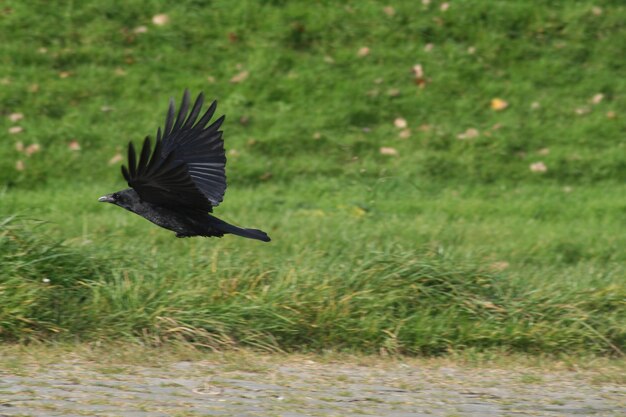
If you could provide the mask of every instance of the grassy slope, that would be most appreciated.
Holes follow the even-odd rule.
[[[1,211],[6,215],[22,213],[51,223],[33,229],[33,223],[12,222],[1,230],[0,322],[4,339],[47,338],[51,332],[84,338],[144,336],[157,340],[179,337],[210,345],[250,344],[270,348],[303,349],[341,348],[426,353],[470,347],[538,351],[586,350],[614,353],[626,347],[623,225],[626,206],[624,140],[624,6],[607,2],[598,16],[591,2],[520,2],[488,6],[486,2],[453,2],[445,13],[437,2],[427,7],[411,1],[397,3],[393,17],[384,12],[384,3],[362,1],[339,7],[335,2],[214,2],[210,9],[188,1],[166,6],[158,2],[128,2],[122,10],[101,2],[68,3],[38,14],[42,2],[13,4],[11,13],[0,16],[0,113],[24,112],[25,118],[16,124],[2,118],[2,132],[18,123],[25,131],[16,135],[3,134],[7,146],[0,148]],[[96,197],[123,186],[117,164],[106,163],[130,139],[137,141],[161,124],[166,100],[186,88],[217,98],[228,117],[225,127],[229,161],[229,194],[217,213],[228,220],[267,230],[274,239],[270,246],[228,237],[221,240],[180,240],[117,208],[95,204]],[[42,151],[26,158],[11,146],[16,141],[41,144]],[[428,82],[423,90],[414,83],[411,67],[422,64]],[[411,137],[402,139],[392,121],[399,116],[407,119]],[[149,22],[156,13],[168,13],[171,23],[158,28]],[[504,98],[510,106],[501,112],[491,110],[490,99]],[[479,137],[460,141],[456,136],[471,127],[480,131]],[[545,173],[530,172],[529,164],[541,161],[549,168]],[[246,70],[249,77],[237,85],[228,79]],[[395,147],[398,156],[380,155],[380,146]],[[67,150],[71,139],[80,141],[81,152]],[[149,27],[146,34],[132,32],[139,24]],[[14,170],[18,158],[25,162],[25,171]],[[371,49],[368,56],[356,56],[364,45]],[[596,105],[589,100],[600,92],[604,98]],[[493,271],[507,262],[505,272]]]

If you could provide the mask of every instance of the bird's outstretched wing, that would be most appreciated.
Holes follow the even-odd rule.
[[[202,117],[198,120],[204,99],[203,94],[199,95],[190,111],[190,93],[185,90],[180,108],[176,117],[175,105],[172,99],[170,101],[164,129],[157,132],[157,142],[162,141],[161,157],[165,158],[169,154],[174,153],[176,161],[181,161],[186,165],[190,178],[212,206],[216,206],[222,201],[226,188],[226,180],[225,169],[226,159],[222,137],[222,133],[219,129],[224,120],[224,115],[207,126],[215,112],[217,104],[214,100]]]
[[[134,146],[130,142],[128,149],[128,169],[122,165],[122,173],[129,185],[138,193],[142,200],[159,205],[184,209],[211,211],[211,203],[198,188],[192,180],[188,172],[188,168],[184,161],[178,159],[176,153],[172,151],[168,153],[163,153],[163,144],[162,140],[157,140],[155,148],[152,153],[150,140],[147,136],[142,147],[141,153],[138,162]]]

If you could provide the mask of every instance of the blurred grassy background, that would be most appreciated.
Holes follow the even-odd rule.
[[[530,352],[586,352],[620,354],[626,349],[626,238],[624,234],[626,207],[625,96],[626,8],[621,1],[416,2],[412,1],[186,1],[8,2],[0,12],[0,225],[0,338],[6,341],[139,339],[158,344],[174,339],[217,348],[247,345],[273,350],[344,350],[435,355],[465,349],[499,349]],[[98,196],[123,188],[119,156],[130,139],[137,143],[163,123],[168,98],[179,100],[185,87],[219,101],[218,114],[226,113],[225,134],[229,191],[215,214],[237,224],[265,229],[274,240],[266,245],[229,236],[222,239],[180,239],[118,208],[96,203]]]

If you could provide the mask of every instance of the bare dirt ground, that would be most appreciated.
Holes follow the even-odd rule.
[[[174,355],[154,349],[137,354],[119,356],[107,351],[71,352],[36,349],[18,350],[0,348],[0,416],[122,416],[126,417],[189,416],[388,416],[392,417],[529,416],[626,416],[626,388],[621,367],[600,364],[583,370],[571,365],[528,363],[474,365],[448,359],[436,360],[366,357],[275,355],[252,353]]]

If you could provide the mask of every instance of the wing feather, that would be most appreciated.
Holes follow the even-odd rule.
[[[174,151],[177,160],[184,162],[187,166],[190,177],[212,206],[216,206],[222,201],[226,188],[226,178],[225,169],[226,159],[222,137],[222,132],[219,130],[224,120],[223,115],[207,126],[216,111],[217,102],[213,101],[201,118],[196,122],[201,110],[204,99],[203,94],[199,94],[190,112],[190,93],[185,89],[179,112],[174,122],[175,109],[172,100],[170,103],[162,136],[163,146],[161,152],[164,156]],[[157,130],[157,137],[161,136]]]
[[[218,104],[214,100],[201,117],[204,95],[200,93],[191,107],[190,92],[185,89],[180,108],[177,113],[174,100],[170,99],[163,129],[158,127],[154,149],[152,149],[149,137],[145,139],[138,160],[134,145],[129,142],[128,151],[128,168],[122,165],[122,173],[128,184],[136,190],[140,197],[146,201],[156,204],[209,211],[222,201],[226,188],[226,178],[225,171],[226,157],[220,128],[224,120],[223,115],[208,125],[215,113]]]

